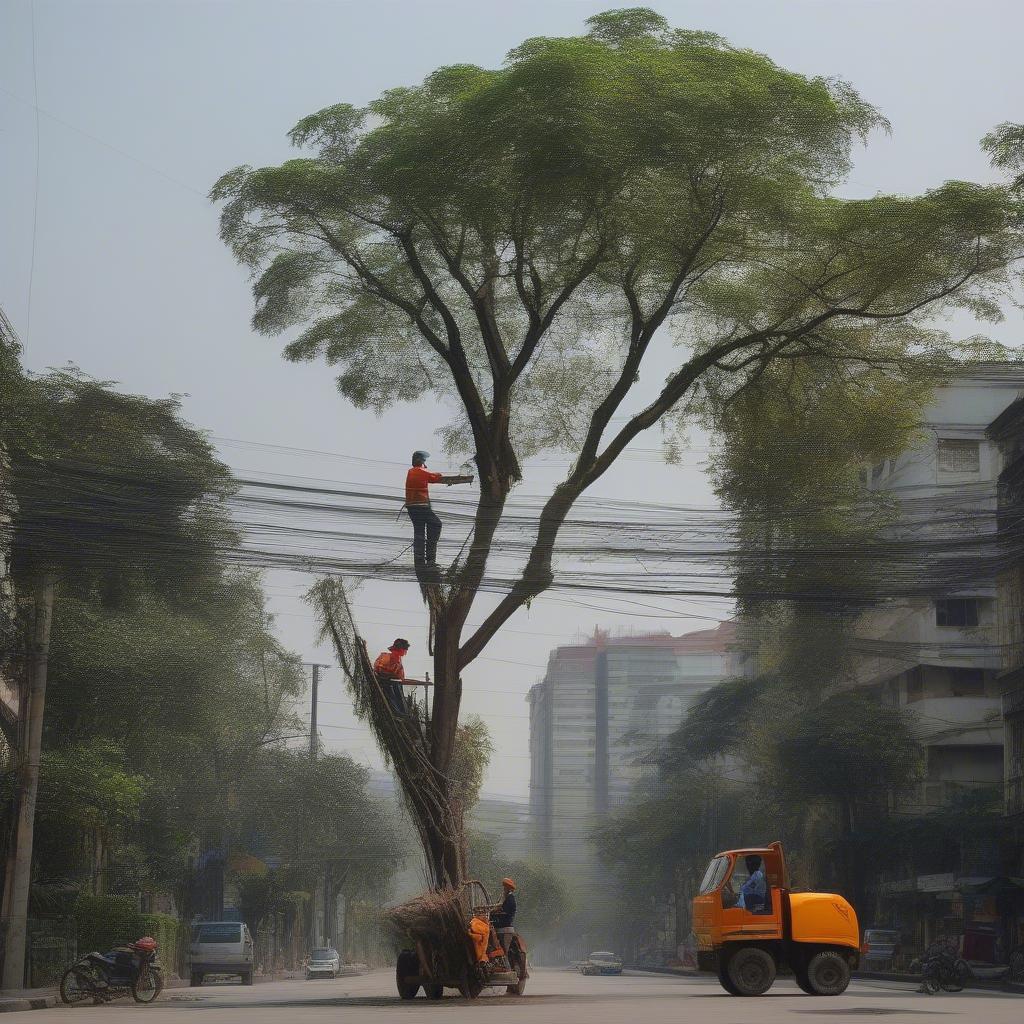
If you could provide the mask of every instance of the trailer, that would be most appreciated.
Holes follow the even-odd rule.
[[[406,948],[399,953],[396,966],[396,983],[399,995],[404,1000],[414,999],[422,988],[426,997],[433,1000],[442,999],[446,988],[457,990],[464,998],[476,998],[486,988],[505,988],[507,995],[523,996],[529,975],[526,943],[518,933],[512,935],[506,950],[502,945],[490,920],[493,908],[486,889],[480,882],[473,880],[463,884],[460,890],[460,902],[464,919],[460,945],[453,959],[451,950],[440,950],[425,940],[416,940],[414,948]],[[487,963],[480,963],[470,931],[470,923],[475,917],[487,923]]]

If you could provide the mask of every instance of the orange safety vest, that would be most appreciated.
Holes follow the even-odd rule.
[[[406,679],[401,657],[394,651],[388,650],[381,653],[373,664],[374,671],[379,675],[385,678],[402,680]]]
[[[443,474],[432,472],[421,466],[413,466],[408,470],[405,489],[405,495],[406,505],[430,505],[428,484],[441,482],[444,478]]]

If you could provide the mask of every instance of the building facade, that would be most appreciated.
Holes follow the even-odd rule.
[[[550,655],[545,677],[529,692],[531,773],[530,818],[535,849],[553,868],[581,884],[599,876],[599,867],[586,835],[605,813],[626,803],[638,781],[653,772],[658,745],[682,722],[692,701],[732,673],[734,631],[731,622],[717,627],[680,636],[658,635],[613,638],[598,631],[585,643],[557,647]]]
[[[888,704],[910,708],[927,755],[926,777],[919,790],[905,801],[904,810],[920,813],[947,804],[966,791],[989,789],[995,798],[1002,786],[1004,750],[997,621],[995,537],[996,481],[1000,471],[999,451],[986,432],[993,419],[1012,404],[1024,386],[1024,369],[1004,364],[987,364],[971,370],[941,389],[925,415],[920,442],[893,460],[869,468],[868,487],[891,494],[899,513],[890,538],[905,538],[921,551],[934,538],[937,550],[915,572],[910,596],[887,600],[864,615],[856,631],[865,646],[856,662],[856,685],[874,690]]]
[[[997,417],[988,430],[989,437],[998,450],[1000,466],[998,481],[998,545],[999,570],[996,576],[997,609],[997,636],[1001,658],[999,678],[1004,735],[1004,810],[1007,815],[1016,816],[1024,815],[1024,533],[1024,413],[1024,398],[1019,398]]]

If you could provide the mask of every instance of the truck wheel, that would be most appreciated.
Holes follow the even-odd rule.
[[[850,967],[845,957],[839,953],[831,950],[823,950],[813,956],[807,965],[807,975],[810,988],[815,995],[828,996],[840,995],[847,989],[851,978]]]
[[[729,978],[727,968],[727,964],[721,964],[718,969],[718,978],[722,987],[728,994],[736,996],[741,994],[735,987]]]
[[[744,996],[759,996],[770,988],[776,978],[776,965],[771,955],[761,948],[749,946],[739,949],[730,958],[726,967],[728,977],[738,994]]]
[[[414,999],[418,993],[420,987],[418,983],[407,982],[405,978],[419,974],[420,968],[418,955],[414,951],[404,950],[398,956],[396,967],[396,984],[399,996],[404,1000]]]
[[[794,969],[794,977],[798,986],[804,993],[812,995],[816,994],[811,987],[807,974],[806,967],[799,967]]]
[[[430,1000],[439,1000],[443,998],[444,992],[444,986],[440,984],[428,984],[423,986],[426,997]]]

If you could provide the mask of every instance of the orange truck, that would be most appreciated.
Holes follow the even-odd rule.
[[[711,860],[693,904],[693,927],[697,942],[698,969],[717,973],[721,984],[731,995],[758,996],[769,990],[779,972],[792,973],[802,991],[814,995],[840,995],[847,987],[861,952],[857,916],[852,906],[840,895],[812,892],[790,893],[782,844],[775,842],[764,848],[724,851]]]

